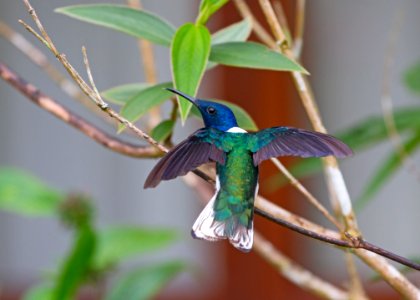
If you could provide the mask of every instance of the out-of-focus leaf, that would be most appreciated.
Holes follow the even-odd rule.
[[[162,248],[173,242],[176,238],[176,234],[173,230],[153,229],[147,229],[135,227],[122,226],[120,227],[114,227],[103,230],[98,233],[98,238],[97,249],[94,260],[95,269],[99,270],[118,263],[130,257],[149,251],[154,251]]]
[[[88,4],[86,5],[81,5],[69,6],[56,9],[56,12],[64,14],[70,17],[94,24],[113,29],[160,45],[169,46],[176,29],[166,21],[157,16],[147,12],[134,9],[127,6],[108,4]]]
[[[107,90],[103,91],[101,94],[107,101],[120,105],[124,105],[131,99],[136,95],[144,90],[149,87],[150,87],[150,85],[146,83],[136,83],[132,84],[129,84],[117,86]]]
[[[205,25],[210,17],[224,5],[230,0],[202,0],[201,3],[200,8],[199,15],[197,19],[197,24]]]
[[[50,215],[56,212],[60,203],[65,197],[57,191],[49,187],[36,178],[20,170],[9,168],[0,168],[0,209],[6,210],[12,212],[31,216]]]
[[[199,85],[204,74],[210,51],[211,36],[208,30],[205,26],[188,23],[179,28],[175,35],[171,48],[171,58],[172,70],[175,88],[194,97],[196,95]],[[182,123],[186,120],[190,111],[192,104],[186,100],[177,96]]]
[[[407,87],[413,92],[419,95],[420,95],[420,62],[419,62],[407,69],[404,74],[404,81]]]
[[[172,87],[172,83],[167,82],[161,84],[155,85],[147,88],[138,93],[127,102],[122,108],[120,112],[121,115],[131,122],[135,122],[140,118],[148,111],[153,107],[161,104],[168,99],[173,96],[173,94],[164,89],[167,88]],[[119,131],[123,130],[125,126],[121,125],[119,127]]]
[[[252,22],[247,18],[241,21],[224,28],[217,32],[212,35],[212,45],[230,42],[239,42],[246,41],[250,35],[252,28]]]
[[[225,65],[246,68],[260,69],[282,71],[296,71],[306,73],[308,72],[296,62],[288,58],[284,55],[278,52],[272,50],[264,46],[264,45],[252,42],[229,42],[215,45],[212,46],[209,59],[214,62]]]
[[[355,205],[355,209],[359,210],[363,208],[368,204],[372,197],[386,182],[398,169],[403,163],[401,156],[399,153],[394,152],[386,158],[376,171],[369,181],[364,189],[360,198],[356,201]],[[416,134],[404,142],[403,146],[407,155],[411,154],[415,150],[419,148],[420,144],[420,134]]]
[[[334,135],[349,145],[355,153],[376,145],[385,140],[388,139],[387,129],[382,116],[375,116],[362,121],[350,128]],[[394,118],[397,130],[402,133],[411,130],[420,130],[420,109],[417,107],[409,107],[395,111]],[[321,170],[322,166],[320,159],[316,158],[308,158],[300,160],[289,169],[296,178],[303,178],[309,176]],[[276,174],[262,183],[263,186],[268,192],[272,192],[285,185],[289,181],[281,174]]]
[[[170,135],[172,132],[175,124],[175,120],[164,120],[154,128],[153,129],[150,134],[152,135],[150,136],[156,140],[156,141],[161,142],[165,141]]]
[[[49,284],[41,284],[30,288],[25,294],[23,298],[23,300],[51,300],[53,296],[53,290],[51,285]]]
[[[237,120],[238,124],[238,126],[246,130],[254,131],[258,130],[257,126],[252,118],[244,109],[237,105],[227,101],[219,100],[212,99],[211,101],[212,101],[223,104],[229,107],[233,112]],[[192,115],[202,120],[202,117],[198,109],[194,106],[191,111]]]
[[[96,238],[93,230],[87,223],[86,225],[82,225],[78,228],[76,242],[71,252],[64,262],[60,269],[58,277],[53,290],[53,295],[52,299],[57,300],[68,300],[72,299],[80,286],[86,278],[89,270],[91,270],[92,260],[95,251]]]
[[[186,268],[186,264],[176,261],[169,262],[158,265],[144,267],[125,274],[116,282],[107,295],[105,299],[108,300],[145,300],[150,299],[154,296],[171,280],[178,274]]]

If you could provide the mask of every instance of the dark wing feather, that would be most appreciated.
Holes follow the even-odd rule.
[[[156,165],[150,173],[145,182],[144,188],[155,187],[163,180],[169,180],[186,174],[204,163],[213,162],[224,164],[225,160],[225,154],[223,150],[216,146],[215,136],[207,132],[207,129],[200,129],[169,151]]]
[[[320,157],[332,155],[341,158],[345,157],[352,154],[352,150],[345,144],[336,138],[330,135],[312,131],[301,129],[285,127],[273,127],[254,133],[254,148],[253,161],[256,166],[263,161],[273,157],[284,156],[316,157]]]

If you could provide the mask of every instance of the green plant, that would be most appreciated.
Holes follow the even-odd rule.
[[[146,140],[151,146],[137,146],[122,142],[112,136],[104,135],[101,130],[90,125],[83,119],[75,125],[61,114],[72,115],[64,106],[54,110],[47,109],[56,101],[39,92],[35,93],[22,79],[0,63],[0,76],[20,91],[29,99],[111,150],[130,156],[145,158],[161,156],[172,146],[172,134],[179,116],[183,124],[189,116],[197,115],[188,102],[173,98],[161,88],[171,86],[195,96],[201,81],[208,70],[219,65],[289,72],[296,84],[304,106],[316,130],[325,132],[309,83],[306,78],[307,71],[298,63],[303,33],[304,1],[297,1],[297,18],[300,22],[293,37],[286,22],[276,15],[270,1],[260,0],[259,4],[270,26],[271,34],[263,29],[244,0],[233,0],[244,20],[211,34],[205,24],[228,0],[202,0],[195,23],[186,23],[177,28],[152,13],[126,6],[105,4],[72,6],[57,9],[58,12],[80,20],[116,30],[142,40],[143,45],[152,43],[167,47],[171,58],[172,82],[159,83],[150,75],[146,83],[137,83],[118,86],[99,93],[95,85],[85,49],[83,49],[85,63],[89,77],[89,83],[85,82],[63,54],[57,49],[28,0],[24,1],[37,26],[39,33],[23,22],[21,23],[44,44],[62,64],[75,82],[89,99],[99,106],[101,110],[119,122],[119,132],[129,129],[139,137]],[[358,226],[340,169],[333,158],[327,158],[322,162],[331,190],[333,206],[337,208],[335,217],[298,181],[287,170],[277,159],[272,161],[296,188],[331,221],[337,230],[330,230],[291,213],[260,197],[256,201],[256,213],[272,221],[311,237],[345,248],[346,261],[351,275],[346,289],[331,284],[304,269],[291,260],[256,232],[255,251],[277,268],[283,276],[299,286],[326,299],[347,299],[351,297],[362,299],[366,296],[353,263],[352,253],[362,259],[396,290],[405,297],[413,299],[420,295],[418,289],[394,268],[375,254],[390,258],[418,269],[419,265],[373,245],[364,240]],[[90,272],[99,266],[108,265],[107,260],[115,259],[114,254],[109,254],[111,258],[96,258],[97,253],[107,253],[100,249],[101,242],[92,222],[90,213],[86,213],[83,222],[77,222],[74,247],[59,269],[58,283],[49,288],[43,286],[33,293],[56,293],[59,289],[62,297],[71,297]],[[169,265],[145,268],[131,272],[109,294],[110,299],[117,299],[116,292],[126,293],[123,298],[140,297],[138,283],[147,273],[154,276],[149,282],[154,282],[160,278],[168,279],[180,269],[178,263]],[[374,118],[341,134],[342,138],[357,149],[361,149],[386,138],[386,130],[381,121]],[[224,101],[234,109],[242,128],[252,130],[256,129],[256,124],[242,108]],[[397,126],[410,127],[416,118],[412,111],[407,111],[401,119],[396,117]],[[147,122],[145,131],[133,124],[148,114],[154,122]],[[164,102],[171,102],[172,109],[169,115],[163,115],[159,109]],[[319,168],[316,163],[308,161],[307,166],[300,167],[304,174]],[[70,268],[76,258],[80,252],[84,253],[81,266]],[[263,43],[247,42],[251,29]],[[209,175],[202,171],[194,171],[197,175],[210,182],[215,183]],[[148,290],[156,292],[160,285],[151,284]],[[153,64],[153,60],[145,55],[145,64]],[[200,192],[200,183],[195,183],[191,186]],[[364,125],[369,125],[369,131],[362,130]],[[117,231],[116,237],[121,238],[121,232]],[[105,100],[116,105],[111,107]],[[135,6],[136,1],[128,1]],[[131,255],[133,250],[125,250]],[[417,143],[413,139],[410,144]]]

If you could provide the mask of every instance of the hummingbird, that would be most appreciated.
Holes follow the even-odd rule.
[[[255,132],[248,132],[238,126],[234,113],[227,106],[207,100],[197,99],[175,89],[166,89],[186,99],[199,109],[204,122],[205,127],[196,131],[169,151],[156,165],[152,170],[145,181],[144,188],[156,187],[162,180],[169,180],[186,174],[203,164],[212,162],[216,164],[216,190],[214,195],[200,214],[193,225],[191,233],[193,238],[211,241],[217,241],[227,239],[234,247],[243,252],[248,252],[252,249],[253,241],[253,225],[254,201],[258,193],[259,164],[264,161],[273,157],[286,156],[313,157],[322,157],[331,155],[340,158],[351,155],[352,151],[345,143],[330,135],[308,130],[282,126],[268,128]]]

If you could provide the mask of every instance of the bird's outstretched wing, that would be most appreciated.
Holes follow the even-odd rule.
[[[163,180],[169,180],[186,174],[204,163],[213,162],[224,164],[225,160],[225,154],[221,147],[219,136],[222,132],[221,131],[203,128],[198,130],[168,152],[157,164],[153,169],[145,181],[144,188],[155,187]]]
[[[254,152],[253,157],[254,165],[257,166],[263,161],[273,157],[284,156],[317,157],[320,157],[332,155],[341,158],[351,155],[352,151],[348,146],[336,138],[330,135],[307,130],[288,127],[271,127],[252,134],[253,135],[252,140],[251,151]]]

